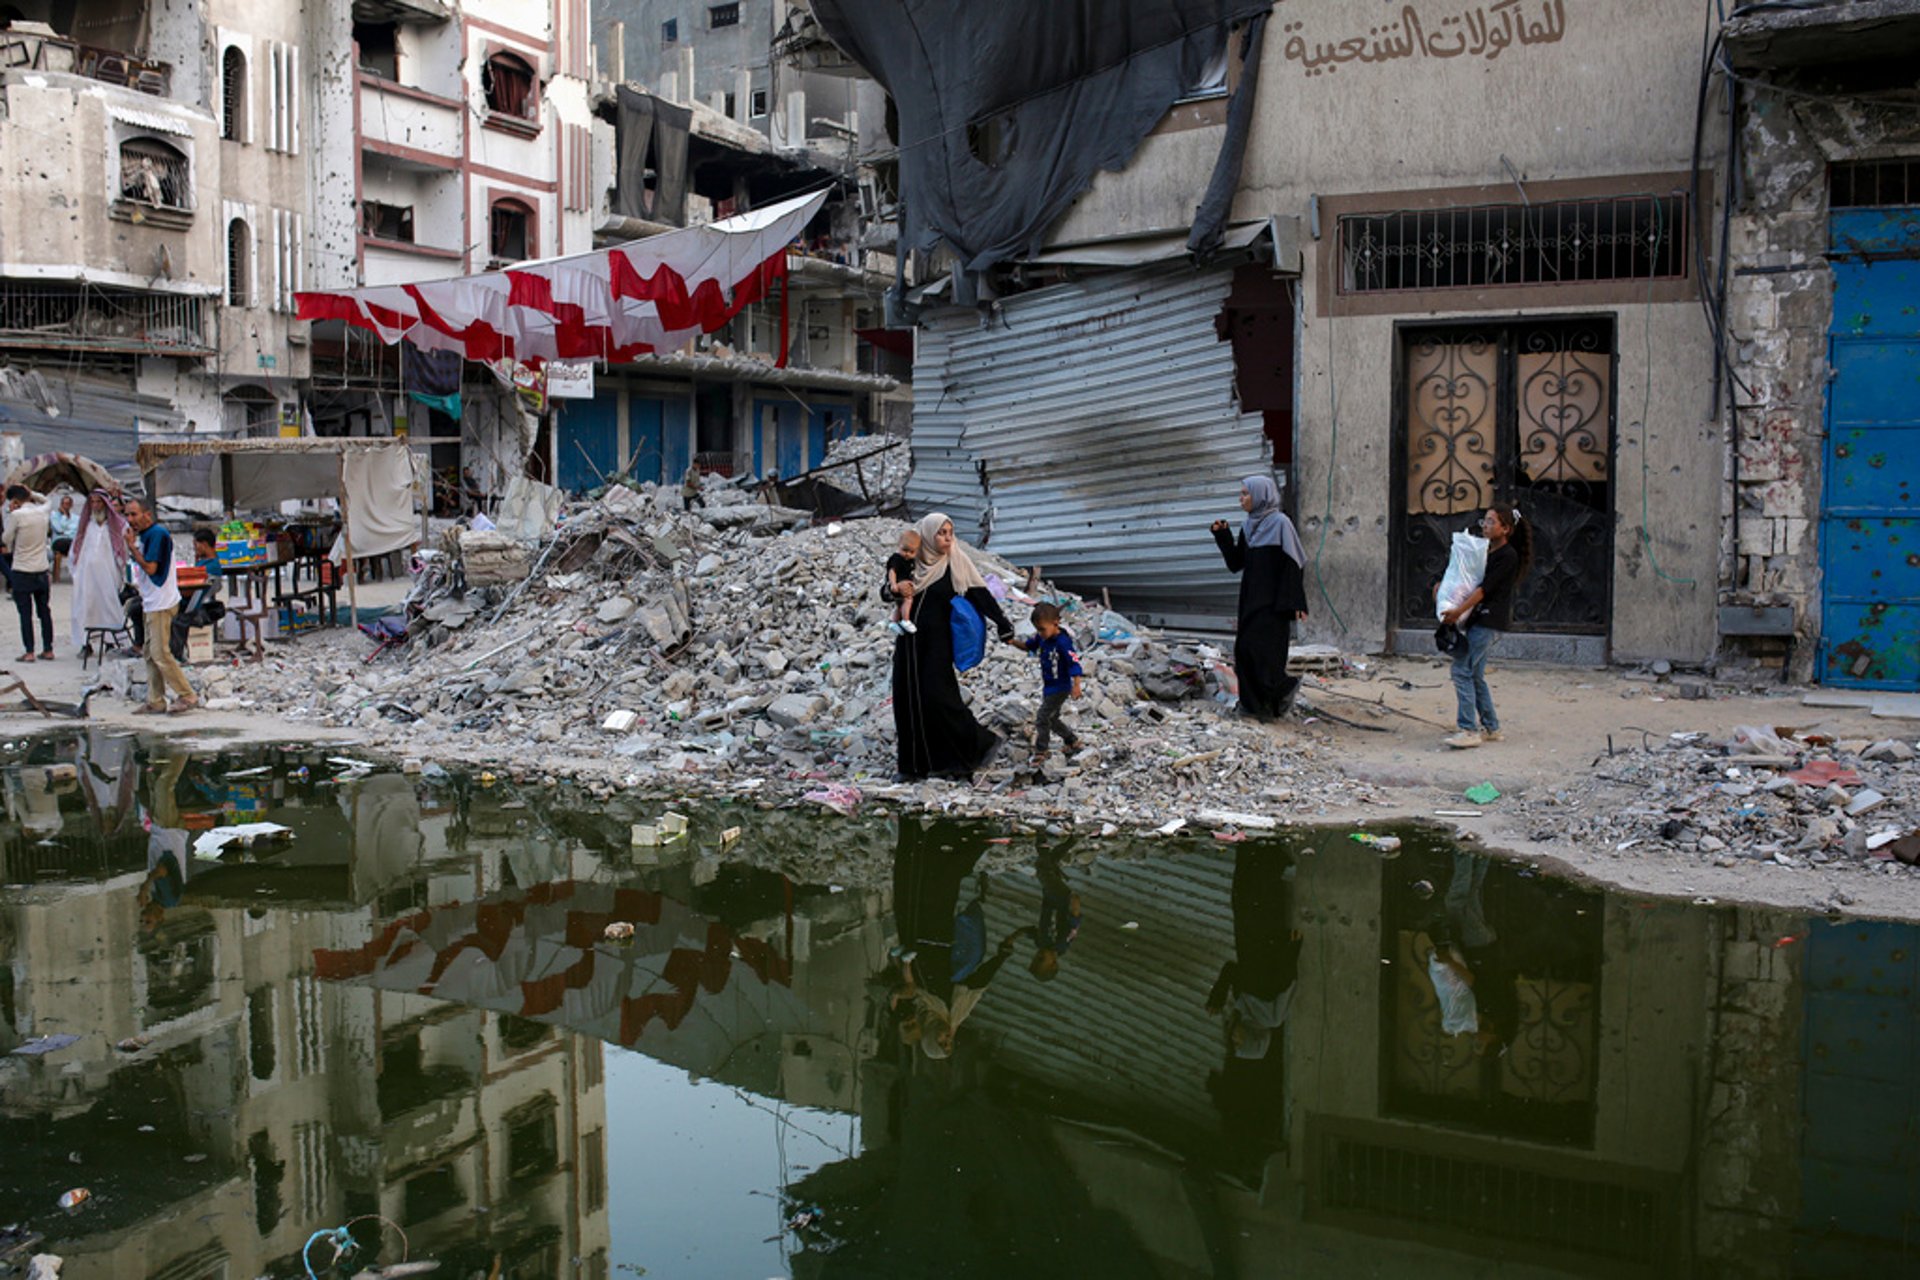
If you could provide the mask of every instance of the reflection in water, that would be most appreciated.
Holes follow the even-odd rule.
[[[7,805],[0,852],[0,1220],[45,1238],[0,1234],[0,1276],[22,1248],[62,1253],[66,1278],[304,1275],[298,1253],[313,1231],[352,1222],[369,1258],[434,1257],[454,1276],[760,1275],[1845,1275],[1912,1271],[1916,1223],[1915,929],[1648,902],[1563,883],[1407,829],[1403,856],[1385,861],[1336,832],[1151,846],[879,816],[849,821],[746,808],[698,816],[690,839],[658,850],[629,848],[626,827],[651,809],[583,808],[571,794],[344,770],[315,750],[207,754],[96,730],[22,744],[0,773]],[[201,835],[243,821],[281,823],[292,837],[205,856]],[[94,1198],[70,1216],[54,1200],[79,1185]]]

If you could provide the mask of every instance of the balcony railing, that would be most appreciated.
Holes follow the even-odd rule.
[[[171,64],[126,53],[92,46],[55,35],[10,29],[0,32],[0,70],[14,69],[75,74],[107,83],[125,86],[156,97],[169,97],[171,88]]]
[[[212,348],[205,337],[200,297],[89,287],[0,283],[0,346],[27,346],[51,349],[190,355],[211,355]]]

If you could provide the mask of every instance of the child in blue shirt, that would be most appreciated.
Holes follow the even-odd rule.
[[[1038,655],[1043,681],[1043,697],[1037,719],[1034,746],[1036,763],[1043,762],[1049,756],[1051,733],[1058,732],[1069,758],[1081,749],[1079,737],[1062,721],[1061,712],[1068,697],[1079,698],[1082,692],[1082,671],[1072,637],[1061,625],[1059,607],[1051,602],[1041,602],[1034,607],[1031,618],[1037,633],[1024,641],[1015,639],[1010,642]]]

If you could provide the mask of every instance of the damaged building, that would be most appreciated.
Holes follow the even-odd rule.
[[[1913,505],[1920,435],[1920,180],[1919,4],[1911,0],[1862,0],[1736,11],[1722,29],[1714,92],[1737,105],[1737,192],[1727,221],[1718,315],[1728,359],[1722,392],[1736,428],[1723,499],[1730,530],[1724,576],[1729,650],[1831,685],[1912,690],[1920,687],[1920,528]]]
[[[18,435],[24,451],[82,451],[107,464],[131,464],[138,435],[221,431],[272,434],[298,420],[309,358],[292,299],[304,278],[311,205],[298,58],[315,34],[300,6],[249,6],[225,0],[185,7],[121,0],[21,1],[0,8],[0,371],[0,429]]]
[[[1699,238],[1714,244],[1721,218],[1726,121],[1717,99],[1695,129],[1701,74],[1699,13],[1645,0],[1601,9],[1577,0],[1403,6],[1391,16],[1358,0],[1312,7],[1245,0],[1130,5],[1093,29],[1048,6],[977,3],[936,18],[903,5],[814,0],[813,13],[840,49],[890,90],[897,106],[904,249],[945,263],[897,301],[918,323],[913,506],[951,511],[965,536],[1161,620],[1219,625],[1237,592],[1206,532],[1211,519],[1235,517],[1239,479],[1270,468],[1281,480],[1307,552],[1308,637],[1354,651],[1431,651],[1431,587],[1445,567],[1450,538],[1495,500],[1513,500],[1536,529],[1536,560],[1503,654],[1559,661],[1713,660],[1718,646],[1725,426],[1715,417],[1713,343],[1702,321]]]
[[[830,196],[758,296],[726,325],[681,353],[648,355],[602,369],[592,397],[558,406],[554,438],[557,484],[578,492],[615,478],[677,483],[692,466],[709,475],[791,478],[820,465],[835,440],[906,425],[910,402],[911,336],[885,331],[881,300],[896,277],[891,257],[861,245],[872,207],[863,205],[862,98],[880,99],[873,82],[829,79],[825,91],[771,65],[776,7],[766,1],[730,7],[732,14],[658,18],[674,6],[617,3],[596,9],[600,65],[613,76],[595,109],[614,137],[609,209],[599,228],[601,243],[626,241],[761,209],[790,196],[826,188]],[[837,112],[831,117],[809,117],[807,103]]]

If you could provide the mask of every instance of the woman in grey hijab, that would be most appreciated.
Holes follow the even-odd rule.
[[[1237,538],[1230,534],[1227,521],[1215,521],[1211,528],[1229,571],[1242,574],[1234,655],[1241,710],[1263,721],[1280,718],[1290,706],[1299,681],[1286,672],[1292,621],[1308,616],[1303,574],[1304,554],[1292,522],[1280,508],[1279,491],[1270,476],[1256,475],[1244,479],[1240,502],[1247,516]]]

